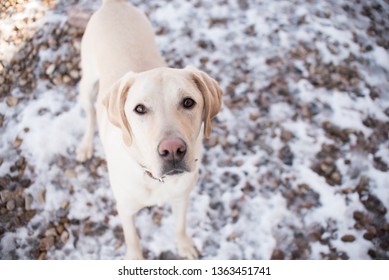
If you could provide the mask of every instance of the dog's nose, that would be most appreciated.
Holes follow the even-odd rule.
[[[178,138],[168,138],[163,140],[162,140],[158,147],[158,151],[160,156],[166,161],[182,161],[186,153],[186,145],[182,139]]]

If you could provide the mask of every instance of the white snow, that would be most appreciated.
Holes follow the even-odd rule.
[[[321,111],[311,122],[300,118],[294,121],[296,107],[284,101],[270,103],[269,112],[262,112],[255,102],[275,70],[266,65],[266,59],[275,55],[286,56],[288,49],[300,42],[312,43],[318,50],[324,63],[339,63],[352,54],[359,55],[359,47],[353,40],[353,32],[360,32],[344,14],[325,19],[314,16],[314,10],[331,11],[331,3],[307,3],[303,1],[247,1],[250,5],[249,11],[240,9],[235,1],[226,1],[226,5],[220,6],[218,1],[202,1],[201,7],[194,7],[194,1],[162,1],[150,0],[139,3],[140,8],[147,10],[154,25],[167,28],[167,33],[156,37],[163,53],[170,55],[168,63],[174,64],[175,57],[187,64],[200,65],[199,58],[206,56],[210,59],[204,70],[220,80],[222,87],[226,89],[241,71],[238,67],[249,70],[248,78],[253,84],[242,82],[233,90],[236,96],[248,96],[249,101],[243,111],[225,106],[217,118],[213,135],[219,139],[225,138],[229,148],[224,149],[221,145],[207,149],[206,154],[208,164],[201,169],[201,179],[191,195],[188,217],[188,230],[204,259],[270,259],[275,248],[283,242],[279,237],[291,233],[289,226],[303,230],[319,225],[325,227],[332,220],[337,226],[336,236],[330,241],[338,250],[346,252],[351,259],[366,259],[368,250],[373,245],[363,238],[363,232],[354,230],[353,211],[364,209],[356,193],[349,194],[346,199],[341,190],[356,183],[348,175],[349,169],[341,160],[336,163],[344,178],[340,186],[330,187],[325,180],[312,170],[312,160],[324,144],[334,143],[318,125],[323,121],[329,121],[343,129],[352,129],[363,132],[366,139],[373,131],[361,122],[370,115],[384,122],[389,121],[384,111],[389,106],[389,101],[373,100],[366,89],[363,97],[354,97],[348,93],[315,88],[308,79],[309,71],[303,61],[295,61],[295,66],[304,73],[299,81],[288,80],[291,88],[295,90],[300,103],[315,103]],[[69,225],[69,240],[61,250],[50,249],[47,259],[120,259],[126,248],[114,234],[114,228],[121,225],[117,215],[113,214],[114,200],[109,185],[105,167],[99,168],[97,178],[91,178],[88,167],[75,162],[74,151],[81,138],[85,120],[76,101],[68,99],[67,91],[78,88],[56,87],[48,89],[46,81],[39,81],[33,97],[14,108],[10,108],[4,102],[0,102],[0,112],[8,120],[1,129],[0,156],[5,160],[0,166],[0,177],[8,173],[14,155],[10,150],[17,136],[23,139],[19,150],[32,168],[26,172],[35,176],[32,184],[27,190],[34,198],[33,208],[40,210],[26,228],[21,228],[14,232],[6,232],[1,238],[1,254],[5,256],[29,238],[38,238],[39,232],[36,228],[44,229],[63,203],[69,203],[69,218],[83,222],[90,221],[100,223],[108,218],[107,229],[101,236],[87,236],[81,226]],[[151,260],[167,250],[175,253],[174,236],[174,222],[169,206],[142,210],[136,218],[142,244]],[[288,208],[287,201],[275,181],[290,178],[290,189],[304,183],[320,196],[320,206],[298,214]],[[362,173],[371,179],[371,192],[377,196],[388,209],[389,205],[388,172],[376,170],[371,158],[363,162]],[[360,55],[378,65],[378,76],[366,70],[360,70],[364,77],[373,76],[375,86],[388,85],[389,63],[389,54],[384,48],[374,45],[372,53]],[[48,11],[36,1],[32,1],[24,12],[17,15],[14,20],[30,16],[33,9],[45,11],[46,15],[33,28],[47,28],[52,23],[65,22],[67,15]],[[280,139],[281,128],[291,131],[295,136],[289,143],[294,156],[293,166],[282,165],[277,155],[284,144]],[[308,258],[319,259],[329,252],[329,247],[313,241]],[[8,62],[19,49],[1,40],[0,48],[1,58]],[[66,56],[66,46],[56,51],[45,50],[39,54],[42,61],[55,61],[55,57]],[[1,31],[4,38],[12,35],[14,21],[1,22]],[[389,145],[384,143],[376,154],[389,164]],[[308,23],[300,27],[288,27],[289,21],[305,15]],[[210,40],[215,46],[212,50],[201,49],[197,44],[198,39]],[[239,149],[249,134],[255,135],[250,148]],[[351,232],[357,239],[351,243],[342,242],[340,237]],[[339,47],[339,53],[331,53],[327,45],[335,42],[348,48]],[[154,211],[160,211],[163,217],[160,224],[153,223],[152,218]],[[249,24],[255,26],[256,36],[248,36],[243,32]],[[97,136],[95,157],[105,157]],[[225,19],[227,23],[209,27],[210,19]],[[250,114],[259,112],[261,117],[255,122],[249,120]],[[30,258],[26,254],[28,248],[18,250],[19,258]],[[59,166],[58,161],[61,156],[68,160],[68,166]],[[246,194],[243,190],[248,184],[254,188],[254,193]],[[233,219],[235,205],[239,208],[238,220]],[[45,190],[45,202],[39,201],[39,194]],[[191,38],[182,32],[188,29],[192,31]],[[358,26],[366,26],[365,20],[360,20]],[[16,96],[23,94],[15,89],[12,94]],[[87,1],[80,1],[79,6],[87,5]],[[74,176],[67,175],[66,170],[74,172]],[[228,95],[223,98],[229,101],[233,98]],[[356,140],[351,136],[350,147]],[[98,7],[98,2],[93,1],[93,7]],[[243,62],[236,61],[243,57],[247,59]],[[233,175],[239,178],[235,183]]]

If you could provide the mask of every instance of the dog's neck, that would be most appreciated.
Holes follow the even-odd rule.
[[[158,178],[153,176],[152,172],[147,168],[144,166],[140,164],[139,164],[142,169],[144,170],[145,174],[149,176],[150,178],[158,181],[162,183],[164,183],[164,179],[165,177],[163,174],[162,176]]]

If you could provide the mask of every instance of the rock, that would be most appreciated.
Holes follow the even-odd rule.
[[[55,228],[50,228],[46,230],[44,234],[46,237],[50,237],[51,236],[55,237],[57,236],[57,232]]]
[[[240,237],[240,234],[236,232],[232,232],[229,236],[227,236],[226,240],[229,242],[234,241]]]
[[[92,14],[92,11],[90,10],[82,10],[77,8],[73,8],[68,11],[68,22],[70,26],[75,27],[81,29],[85,29],[86,26]]]
[[[367,229],[367,231],[363,236],[365,239],[370,241],[374,239],[376,236],[377,238],[377,231],[375,227],[373,226],[369,226]]]
[[[13,144],[13,148],[18,149],[21,145],[23,143],[23,139],[22,139],[18,137],[17,137],[14,142]]]
[[[293,137],[293,133],[287,130],[285,130],[283,129],[281,133],[281,140],[284,142],[289,142]]]
[[[158,208],[157,210],[153,212],[152,216],[152,220],[154,224],[159,225],[161,225],[162,217],[163,219],[162,210],[161,212]]]
[[[56,66],[55,64],[50,64],[47,68],[45,72],[48,76],[50,76],[54,73]]]
[[[285,259],[285,255],[283,251],[278,249],[275,249],[272,254],[271,259],[272,260],[283,260]]]
[[[264,143],[260,142],[259,145],[261,149],[265,151],[268,155],[272,155],[274,152],[273,148],[270,146]]]
[[[354,211],[353,215],[354,219],[358,221],[363,219],[364,215],[363,212],[359,211]]]
[[[70,73],[70,77],[75,80],[76,80],[80,78],[80,74],[79,71],[76,70],[72,70]]]
[[[290,145],[285,145],[279,152],[278,156],[282,161],[285,164],[290,166],[294,164],[293,163],[294,156],[289,146]]]
[[[58,224],[60,225],[56,226],[56,230],[59,235],[61,235],[65,229],[65,228],[62,224]]]
[[[260,118],[260,114],[258,113],[251,113],[249,117],[251,121],[255,122]]]
[[[16,206],[15,200],[11,199],[7,202],[6,206],[7,210],[11,211],[15,210]]]
[[[39,203],[43,203],[45,202],[46,194],[46,190],[44,189],[40,191],[38,197],[38,201]]]
[[[47,237],[46,237],[40,240],[39,249],[42,251],[47,251],[54,245],[55,239],[53,236],[49,236]]]
[[[61,208],[56,211],[56,216],[59,218],[63,218],[67,216],[68,214],[68,210]]]
[[[0,192],[0,196],[1,200],[3,203],[7,203],[11,198],[12,197],[11,192],[7,190],[4,190]]]
[[[66,200],[62,202],[60,207],[62,208],[60,209],[64,209],[67,210],[69,208],[70,202],[67,200]]]
[[[31,206],[33,201],[33,196],[30,194],[28,194],[25,198],[25,204],[24,206],[25,210],[31,210]]]
[[[60,239],[63,244],[64,244],[68,241],[69,237],[69,233],[67,231],[63,231],[61,235],[60,234]]]
[[[341,240],[344,242],[354,242],[356,239],[354,235],[348,234],[343,236],[342,236]]]
[[[6,100],[6,104],[10,107],[16,107],[14,106],[18,105],[19,101],[18,99],[12,96],[7,96]]]

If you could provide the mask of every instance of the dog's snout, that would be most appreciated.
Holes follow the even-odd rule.
[[[167,138],[169,139],[165,139],[159,144],[158,149],[159,154],[164,160],[169,161],[182,161],[186,153],[186,145],[183,140],[182,140],[178,138]]]

